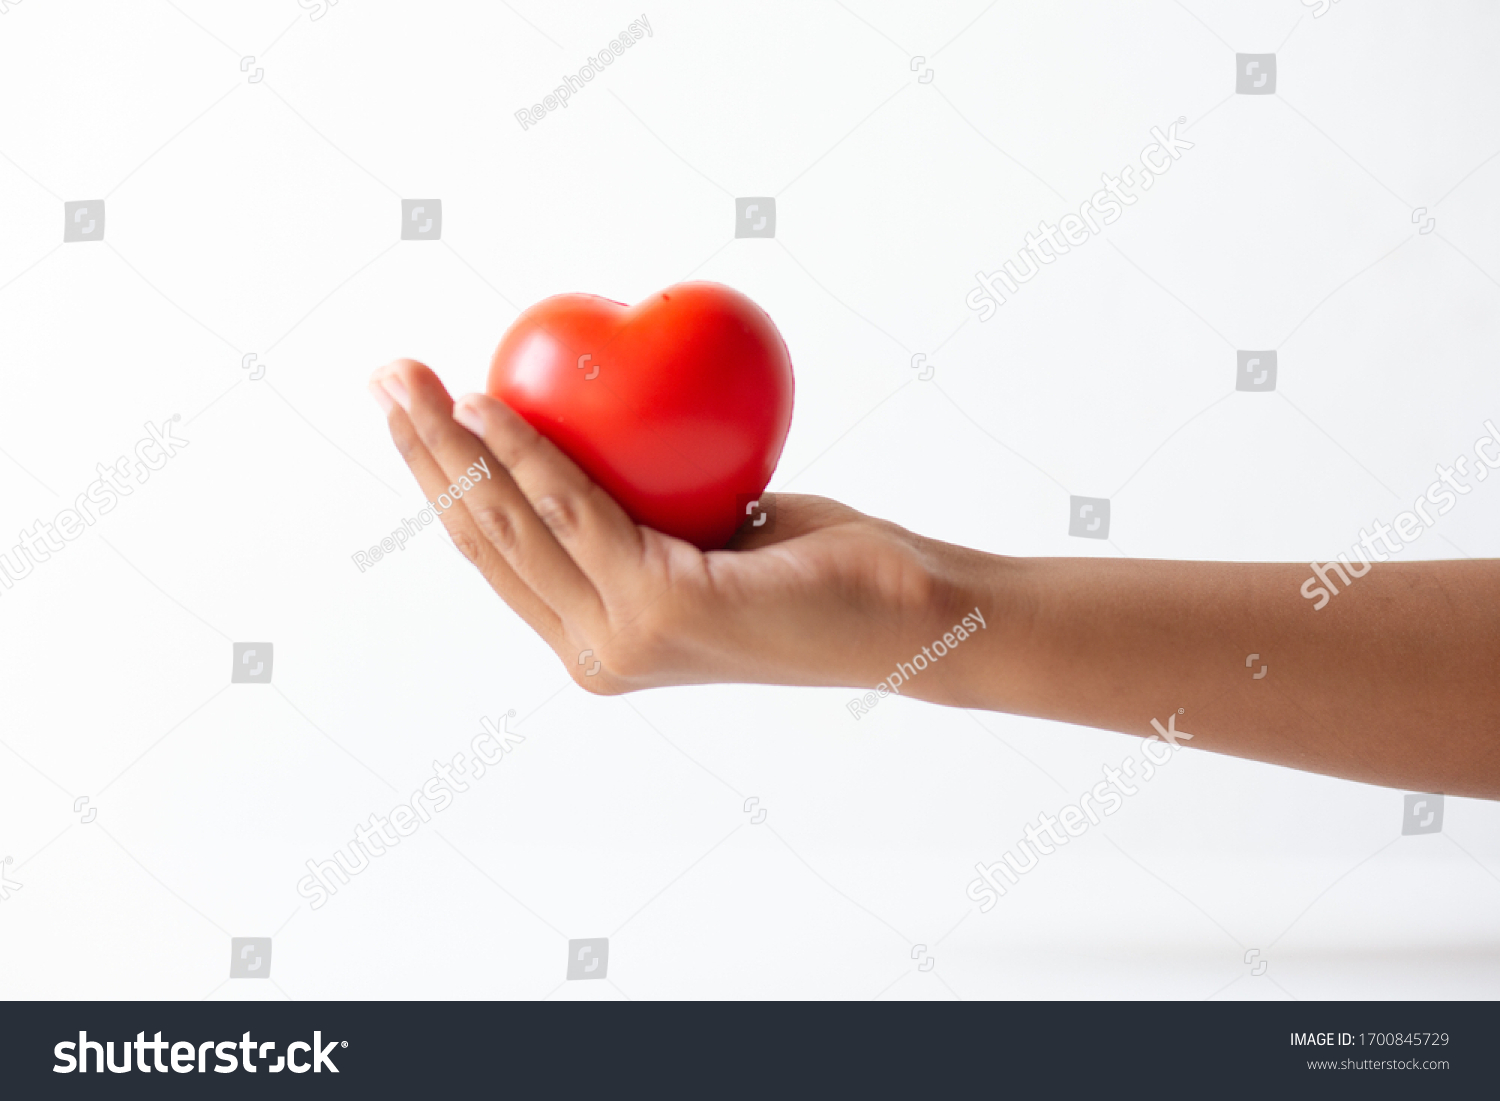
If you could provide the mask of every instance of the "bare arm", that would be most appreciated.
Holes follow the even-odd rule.
[[[442,515],[449,532],[499,595],[554,649],[578,685],[602,695],[673,684],[728,682],[841,686],[907,695],[942,704],[1006,711],[1144,735],[1174,720],[1192,737],[1189,746],[1374,784],[1500,799],[1500,561],[1382,563],[1318,611],[1299,592],[1307,566],[1134,560],[1006,558],[930,540],[822,498],[778,494],[775,523],[743,534],[732,550],[704,553],[632,521],[577,467],[504,405],[480,394],[453,403],[431,370],[404,359],[377,372],[371,389],[386,412],[393,438],[425,492],[434,499],[480,457],[492,472]]]
[[[1500,798],[1500,561],[1381,563],[1319,611],[1298,593],[1307,565],[1083,559],[993,559],[966,567],[981,603],[989,590],[1012,602],[1006,630],[983,642],[986,670],[966,663],[963,680],[946,687],[937,700],[1146,735],[1180,708],[1179,725],[1194,735],[1189,746],[1375,784],[1460,795]]]

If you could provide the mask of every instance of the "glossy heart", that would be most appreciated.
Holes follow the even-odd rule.
[[[754,509],[779,459],[790,424],[794,379],[786,344],[766,313],[748,298],[727,287],[705,281],[674,285],[632,306],[584,293],[553,296],[527,309],[504,335],[492,359],[487,388],[558,446],[619,503],[634,520],[707,549],[722,548]]]

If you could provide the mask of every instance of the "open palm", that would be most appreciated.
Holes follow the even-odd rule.
[[[767,519],[759,529],[748,522],[727,550],[706,552],[635,522],[567,457],[500,401],[476,393],[454,403],[436,376],[422,364],[401,359],[376,373],[371,385],[388,416],[393,438],[424,491],[434,500],[480,463],[487,472],[442,516],[455,544],[473,561],[499,595],[553,648],[578,684],[601,695],[672,684],[732,681],[809,685],[873,683],[890,658],[948,614],[948,599],[936,592],[924,558],[930,541],[821,497],[783,494],[767,499]]]

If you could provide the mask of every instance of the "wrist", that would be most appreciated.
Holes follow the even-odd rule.
[[[993,555],[933,540],[919,540],[929,580],[929,613],[913,638],[917,652],[939,653],[939,661],[930,661],[921,676],[912,679],[908,694],[934,703],[987,710],[1007,710],[1018,678],[1017,658],[1025,652],[1024,642],[1035,624],[1037,602],[1024,559]]]

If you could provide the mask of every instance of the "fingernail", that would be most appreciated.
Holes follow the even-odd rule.
[[[368,389],[380,407],[383,413],[388,414],[394,407],[394,402],[379,383],[373,381],[368,384]]]
[[[454,420],[463,427],[478,437],[484,437],[484,422],[478,411],[471,405],[465,403],[462,398],[459,403],[455,405],[453,413]]]
[[[410,413],[410,395],[404,383],[401,379],[393,374],[382,379],[380,385],[384,388],[391,398],[405,410]]]

